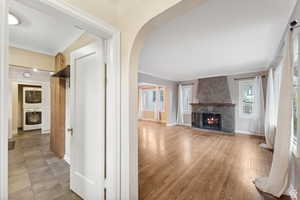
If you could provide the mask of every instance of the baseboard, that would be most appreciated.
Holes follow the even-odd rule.
[[[178,124],[176,123],[167,123],[166,126],[176,126]]]
[[[41,133],[44,134],[50,134],[50,130],[42,130]]]
[[[187,123],[182,123],[184,124],[177,124],[183,126],[192,127],[192,125]]]
[[[237,134],[240,134],[251,135],[264,137],[265,136],[261,133],[255,133],[247,131],[239,130],[235,130],[236,135]]]
[[[70,166],[70,160],[69,155],[68,157],[65,153],[64,158],[64,159]]]
[[[150,119],[141,118],[138,120],[145,121],[154,122],[163,123],[167,123],[167,121],[165,121]]]

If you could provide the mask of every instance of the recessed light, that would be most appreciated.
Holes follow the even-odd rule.
[[[38,72],[38,69],[37,68],[33,68],[34,73],[35,72]]]
[[[20,21],[14,14],[10,13],[8,15],[8,24],[11,25],[16,25],[20,24]]]

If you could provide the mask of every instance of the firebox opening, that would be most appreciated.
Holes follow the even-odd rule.
[[[221,114],[209,113],[202,113],[202,118],[203,128],[218,130],[221,130],[222,129],[222,125]]]

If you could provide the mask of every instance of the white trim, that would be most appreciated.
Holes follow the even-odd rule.
[[[176,124],[182,126],[192,127],[193,126],[189,123],[183,123],[181,124]]]
[[[68,21],[86,30],[90,33],[107,40],[108,46],[108,51],[107,74],[108,78],[107,83],[107,97],[108,101],[107,106],[108,111],[107,118],[107,131],[111,134],[107,134],[107,150],[109,159],[107,161],[108,168],[107,172],[109,179],[107,179],[107,199],[110,200],[120,199],[121,196],[135,196],[138,194],[131,194],[129,185],[131,178],[128,179],[126,174],[121,173],[121,153],[123,151],[122,165],[126,166],[129,161],[130,153],[122,150],[128,148],[129,143],[123,143],[121,152],[121,136],[129,137],[129,127],[126,125],[127,121],[127,116],[121,114],[121,105],[124,110],[130,106],[124,101],[120,102],[121,80],[120,57],[120,31],[114,27],[99,19],[64,1],[58,0],[19,0],[19,2],[27,5],[48,14],[62,17]],[[0,200],[7,200],[8,188],[8,178],[7,169],[8,165],[7,156],[8,152],[7,147],[8,135],[8,111],[6,107],[7,97],[7,92],[6,88],[8,81],[7,49],[8,45],[7,5],[9,0],[0,1],[1,14],[0,23],[0,68],[0,111],[0,126]],[[124,124],[121,134],[121,117]],[[125,90],[124,95],[130,91]],[[128,75],[124,74],[125,78]]]
[[[171,81],[176,82],[184,82],[198,79],[209,78],[217,77],[222,76],[232,76],[251,73],[261,73],[263,71],[267,71],[268,69],[268,67],[264,67],[266,66],[262,67],[261,67],[256,70],[252,71],[253,70],[245,71],[241,71],[234,73],[224,73],[220,74],[206,75],[192,77],[188,79],[181,79],[179,80],[171,79],[168,77],[158,75],[150,72],[147,72],[140,70],[137,72],[140,73],[148,75],[162,79]]]
[[[264,134],[262,133],[255,133],[247,131],[241,130],[235,130],[236,135],[237,134],[252,135],[256,136],[260,136],[264,137]]]
[[[163,120],[147,119],[148,118],[140,118],[139,120],[145,121],[156,122],[163,123],[167,123],[167,121]]]
[[[69,155],[68,157],[65,153],[64,158],[64,159],[70,166],[70,160]]]
[[[167,123],[166,126],[177,126],[179,124],[175,123]]]
[[[157,75],[149,72],[145,72],[141,70],[139,70],[138,73],[139,73],[151,76],[161,79],[174,82],[179,82],[177,80],[173,80],[165,77],[163,76]]]
[[[8,200],[8,122],[9,118],[8,101],[8,91],[9,84],[8,75],[8,25],[7,21],[8,5],[8,0],[2,0],[0,3],[0,111],[0,153],[0,200]]]
[[[32,47],[30,47],[23,45],[11,43],[10,42],[9,46],[15,48],[28,51],[32,52],[36,52],[37,53],[46,55],[51,56],[53,56],[57,55],[55,53],[51,51],[52,52],[42,50],[38,48]]]

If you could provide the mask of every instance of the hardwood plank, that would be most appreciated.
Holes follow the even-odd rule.
[[[183,200],[183,199],[196,200],[275,200],[276,198],[261,193],[257,190],[252,182],[256,177],[267,176],[271,165],[272,157],[272,152],[261,148],[258,145],[264,140],[260,137],[255,137],[243,135],[225,135],[207,132],[204,132],[186,127],[169,127],[156,123],[141,121],[139,123],[139,196],[140,200]],[[282,197],[281,200],[288,200],[288,197]]]

